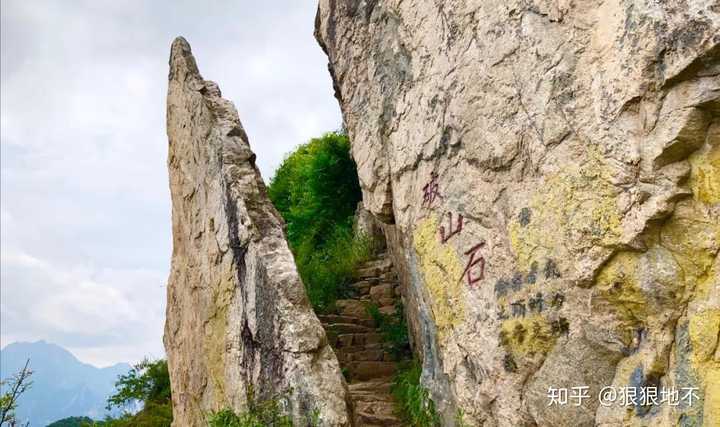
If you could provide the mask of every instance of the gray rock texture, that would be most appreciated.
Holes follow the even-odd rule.
[[[270,202],[235,107],[222,97],[217,84],[202,79],[187,41],[179,37],[172,43],[167,104],[168,162],[172,200],[173,252],[167,297],[167,316],[164,339],[170,370],[175,426],[204,426],[206,413],[226,408],[241,412],[247,409],[249,396],[259,401],[276,399],[285,412],[291,415],[296,425],[306,425],[316,417],[323,426],[349,426],[345,385],[336,357],[328,344],[325,333],[309,303],[284,236],[282,220]]]
[[[720,4],[715,0],[484,0],[320,0],[315,35],[326,53],[358,169],[365,207],[381,220],[399,273],[415,350],[424,362],[423,383],[429,388],[448,426],[457,423],[459,413],[467,426],[593,426],[720,425],[720,265]],[[599,405],[598,392],[604,387],[695,387],[698,398],[690,405]],[[592,398],[549,406],[548,388],[585,387]]]

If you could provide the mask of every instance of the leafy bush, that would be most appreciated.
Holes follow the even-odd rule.
[[[460,409],[458,409],[456,413],[455,420],[455,427],[471,427],[466,423],[464,419],[464,412]]]
[[[435,427],[440,425],[440,419],[435,409],[434,403],[431,399],[427,390],[420,384],[420,380],[422,369],[420,365],[417,361],[413,361],[402,369],[396,374],[392,388],[392,392],[396,399],[399,411],[410,425],[417,427]]]
[[[347,285],[351,282],[353,272],[358,264],[370,258],[371,246],[369,239],[353,234],[353,216],[361,195],[355,164],[351,157],[349,140],[346,135],[336,132],[331,132],[300,146],[284,160],[271,181],[268,192],[270,198],[286,222],[288,239],[310,300],[317,312],[326,312],[332,310],[335,300],[346,295]]]
[[[407,324],[404,314],[402,303],[398,302],[395,306],[395,312],[391,315],[387,315],[380,312],[378,306],[374,304],[370,304],[366,307],[368,312],[380,329],[385,347],[388,352],[392,354],[395,360],[399,361],[410,356],[411,354]]]
[[[80,427],[93,424],[93,420],[91,418],[84,416],[79,416],[75,417],[69,417],[58,420],[47,425],[46,427]]]
[[[251,385],[247,393],[248,411],[238,414],[231,409],[227,408],[220,411],[210,413],[207,417],[209,427],[292,427],[293,423],[291,418],[283,413],[278,399],[276,398],[259,401],[255,400],[254,391]],[[319,412],[314,411],[310,416],[306,425],[313,427],[318,425],[318,420]]]
[[[305,284],[310,301],[317,312],[327,312],[332,311],[336,300],[350,295],[349,285],[352,281],[355,268],[361,263],[369,259],[371,255],[369,239],[363,236],[354,235],[351,229],[347,229],[337,226],[333,232],[332,236],[326,244],[313,253],[307,252],[296,257],[299,272]]]
[[[170,401],[170,382],[167,361],[163,359],[152,361],[147,358],[132,367],[128,374],[120,375],[116,384],[116,393],[108,398],[108,402],[107,409],[109,410],[114,407],[122,408],[134,405],[138,402],[162,404]]]
[[[230,409],[224,409],[218,412],[211,413],[208,417],[208,427],[292,427],[292,422],[289,417],[280,415],[274,406],[266,407],[255,408],[247,412],[237,415]]]
[[[104,421],[97,421],[83,425],[83,427],[170,427],[172,423],[172,407],[170,402],[162,403],[147,401],[141,410],[134,414],[130,413],[126,413],[118,418],[107,417]]]
[[[350,144],[346,134],[330,132],[299,147],[285,159],[272,179],[268,190],[269,196],[287,223],[287,234],[292,248],[299,248],[305,244],[311,248],[322,247],[332,236],[328,233],[338,226],[346,228],[352,224],[347,220],[353,216],[357,204],[362,198],[355,164],[350,155]]]
[[[89,423],[83,423],[83,426],[110,427],[170,427],[173,419],[172,414],[170,383],[167,361],[163,359],[153,361],[146,359],[134,366],[127,374],[120,375],[116,384],[116,393],[109,397],[107,407],[108,411],[114,407],[121,408],[126,411],[123,415],[117,418],[108,417],[102,421],[96,421]],[[141,410],[136,413],[130,411],[138,406],[142,406]]]

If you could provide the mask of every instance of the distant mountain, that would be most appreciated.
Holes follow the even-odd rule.
[[[105,368],[99,368],[81,362],[68,351],[60,346],[42,341],[31,343],[11,343],[0,351],[0,377],[7,378],[21,369],[29,357],[33,386],[19,399],[18,420],[30,420],[30,427],[43,427],[54,421],[71,416],[85,416],[97,419],[103,418],[106,413],[105,409],[107,397],[114,392],[114,384],[118,376],[128,372],[130,365],[124,363]]]

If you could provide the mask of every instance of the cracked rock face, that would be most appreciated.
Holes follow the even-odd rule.
[[[170,370],[175,426],[204,426],[206,413],[227,408],[240,412],[246,410],[249,395],[258,400],[277,399],[282,409],[291,415],[297,425],[305,425],[316,416],[324,426],[348,426],[345,386],[336,357],[327,342],[326,336],[307,299],[284,235],[282,221],[268,198],[245,133],[232,103],[222,98],[217,84],[202,79],[186,40],[179,38],[172,43],[167,104],[168,162],[172,200],[173,238],[173,256],[168,288],[167,316],[164,339]]]
[[[716,1],[698,0],[520,1],[320,0],[315,35],[325,51],[358,168],[365,206],[382,222],[400,275],[414,347],[423,362],[423,380],[450,426],[461,412],[466,425],[511,426],[720,425],[720,264],[720,7]],[[697,400],[676,405],[598,405],[598,392],[604,387],[697,387]],[[589,399],[549,407],[548,388],[588,387]]]

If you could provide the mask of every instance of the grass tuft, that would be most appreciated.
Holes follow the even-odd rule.
[[[415,427],[436,427],[440,426],[440,419],[436,411],[434,403],[430,397],[429,393],[420,383],[420,379],[422,372],[422,368],[419,362],[414,360],[402,369],[396,374],[392,388],[392,392],[397,402],[399,412],[408,423]]]

